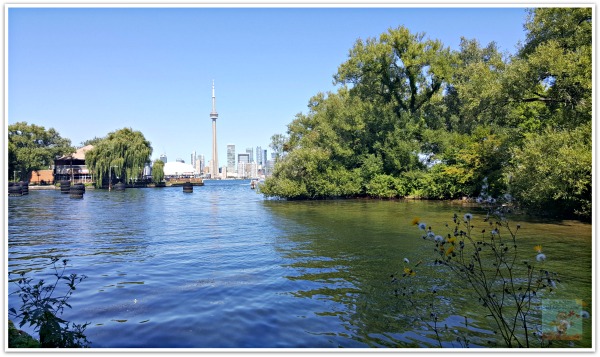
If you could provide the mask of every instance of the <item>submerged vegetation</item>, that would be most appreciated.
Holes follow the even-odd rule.
[[[589,342],[581,342],[583,334],[582,319],[589,318],[590,314],[584,308],[585,302],[574,299],[560,300],[553,291],[561,288],[561,275],[550,270],[546,263],[547,258],[542,245],[532,245],[518,235],[521,225],[511,225],[501,210],[495,209],[484,217],[475,217],[469,212],[460,217],[455,213],[451,224],[433,229],[417,217],[411,222],[421,230],[423,243],[432,248],[431,260],[423,264],[425,257],[413,265],[408,257],[403,258],[403,271],[401,276],[391,276],[395,295],[404,301],[403,318],[416,321],[432,331],[440,347],[468,347],[472,344],[482,346],[527,348],[532,347],[559,347],[561,342],[567,341],[570,347],[586,346]],[[458,303],[455,290],[467,291],[462,299],[475,303],[475,311],[469,312],[475,316],[483,316],[483,321],[487,321],[493,333],[485,337],[475,336],[469,328],[470,320],[466,315],[460,328],[449,329],[443,322],[452,312],[452,306]],[[431,277],[446,276],[446,284],[436,285]],[[422,273],[426,277],[418,284],[412,279]],[[435,272],[425,273],[426,268]]]
[[[291,199],[313,199],[367,196],[381,198],[414,197],[433,199],[449,199],[481,196],[483,186],[488,196],[513,202],[532,212],[591,219],[591,71],[592,27],[591,8],[539,8],[530,11],[526,22],[527,38],[515,55],[502,54],[493,42],[482,48],[477,40],[462,38],[459,51],[450,50],[437,40],[426,39],[423,33],[413,34],[403,27],[392,29],[376,38],[358,40],[350,51],[348,60],[340,65],[333,79],[341,87],[334,93],[319,93],[309,100],[308,113],[300,113],[288,126],[287,134],[274,134],[272,146],[278,157],[273,175],[260,186],[260,192],[267,196]]]

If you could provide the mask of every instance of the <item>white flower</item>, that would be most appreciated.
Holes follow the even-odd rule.
[[[493,229],[491,232],[492,235],[496,235],[500,233],[499,232],[498,229]]]
[[[403,259],[404,263],[409,264],[409,259],[407,258],[405,258]]]
[[[440,235],[436,235],[434,239],[435,241],[436,242],[440,242],[438,243],[444,242],[444,238]]]
[[[545,261],[546,259],[546,258],[545,254],[541,253],[540,253],[536,256],[536,260],[539,262]]]
[[[435,236],[434,232],[430,231],[428,231],[427,236],[428,238],[433,239]]]
[[[464,220],[467,221],[468,221],[472,220],[473,216],[471,213],[466,213],[464,216]]]
[[[581,317],[586,319],[589,318],[590,318],[590,316],[589,312],[588,312],[584,310],[582,310],[581,315]]]
[[[424,230],[426,229],[426,224],[424,223],[419,223],[418,225],[419,229]]]

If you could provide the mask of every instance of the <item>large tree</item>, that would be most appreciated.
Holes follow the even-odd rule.
[[[445,82],[451,78],[454,60],[449,49],[438,40],[424,39],[425,33],[412,34],[406,27],[398,27],[380,35],[379,39],[369,38],[365,41],[359,39],[350,51],[348,60],[339,66],[338,71],[334,77],[335,83],[351,84],[356,92],[363,98],[378,99],[386,103],[393,103],[395,111],[399,117],[403,111],[413,115],[436,94],[443,90]]]
[[[43,127],[25,122],[18,122],[8,126],[8,171],[9,179],[28,180],[33,170],[47,169],[53,164],[53,160],[57,157],[72,153],[76,150],[71,145],[71,140],[61,137],[55,129],[51,128],[47,130]]]
[[[92,149],[86,152],[86,164],[95,177],[95,183],[97,187],[102,187],[103,179],[112,176],[118,177],[120,181],[126,182],[130,179],[138,178],[141,175],[146,164],[150,163],[150,156],[152,152],[152,147],[140,131],[135,131],[130,128],[125,128],[109,133],[105,138],[97,142],[96,146]]]

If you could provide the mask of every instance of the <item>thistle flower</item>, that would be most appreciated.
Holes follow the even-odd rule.
[[[419,223],[418,225],[419,229],[424,230],[426,229],[426,224],[424,223]]]
[[[473,216],[471,213],[466,213],[464,216],[464,220],[467,221],[468,221],[472,220]]]
[[[418,217],[416,217],[412,219],[411,224],[411,225],[415,225],[419,224],[419,222],[420,218]]]
[[[536,256],[536,260],[539,262],[542,262],[546,260],[546,258],[545,254],[541,253],[540,253]]]

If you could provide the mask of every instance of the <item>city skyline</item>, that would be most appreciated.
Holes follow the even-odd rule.
[[[115,7],[105,6],[89,7],[40,5],[36,7],[10,5],[7,9],[7,29],[6,58],[8,62],[6,88],[7,97],[6,116],[8,124],[24,121],[56,130],[75,145],[126,127],[141,131],[153,147],[152,161],[162,154],[185,160],[193,150],[211,157],[210,87],[213,79],[218,87],[219,101],[218,143],[234,142],[241,149],[259,146],[268,147],[272,134],[283,134],[298,113],[307,113],[310,98],[320,92],[337,91],[332,79],[357,39],[375,38],[389,29],[404,26],[414,33],[424,32],[426,37],[439,40],[452,49],[458,49],[461,37],[478,40],[483,47],[494,40],[501,50],[513,54],[519,41],[525,40],[526,7],[475,7],[427,7],[324,7],[271,8],[249,7],[159,7],[141,6]],[[218,144],[217,158],[226,158],[226,145]]]

